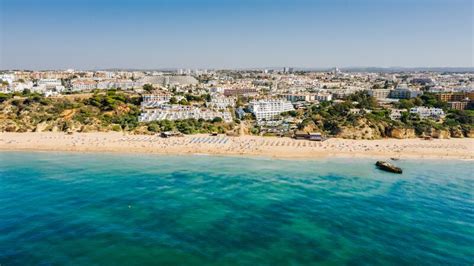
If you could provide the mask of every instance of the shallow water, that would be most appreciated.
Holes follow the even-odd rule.
[[[211,264],[216,265],[231,264],[248,265],[323,264],[472,265],[474,261],[474,175],[472,162],[458,161],[401,160],[395,163],[404,169],[403,175],[385,173],[374,168],[374,160],[360,159],[347,159],[307,161],[199,156],[176,156],[0,152],[0,265],[48,265],[69,264],[78,265]]]

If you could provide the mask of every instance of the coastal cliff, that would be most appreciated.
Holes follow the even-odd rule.
[[[241,120],[236,119],[232,122],[223,122],[222,119],[204,120],[189,119],[172,121],[166,120],[146,122],[139,122],[141,95],[119,91],[107,91],[91,94],[87,96],[67,95],[55,98],[49,98],[36,94],[29,94],[7,98],[0,102],[0,132],[107,132],[114,131],[135,134],[154,134],[165,131],[178,131],[184,134],[216,133],[236,135],[279,135],[290,136],[299,129],[307,133],[318,132],[324,136],[348,139],[365,139],[370,140],[386,138],[406,139],[427,136],[444,139],[453,138],[474,137],[474,116],[473,111],[467,110],[463,112],[454,111],[442,121],[434,121],[415,117],[407,120],[393,121],[388,116],[388,111],[383,109],[374,104],[366,107],[380,108],[369,113],[350,113],[351,103],[347,102],[321,105],[315,105],[305,111],[282,114],[282,118],[289,119],[286,129],[282,128],[273,131],[256,123],[255,118],[248,115]]]
[[[400,139],[414,138],[416,137],[415,130],[410,128],[393,128],[389,130],[389,136],[393,138]]]

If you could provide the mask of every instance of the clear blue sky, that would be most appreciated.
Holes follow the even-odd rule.
[[[73,68],[80,69],[109,68],[231,68],[291,66],[298,67],[399,66],[414,67],[452,66],[472,67],[474,59],[473,5],[471,0],[261,0],[40,0],[0,0],[0,69],[22,68],[33,69]]]

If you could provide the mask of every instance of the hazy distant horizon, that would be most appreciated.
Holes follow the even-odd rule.
[[[205,70],[203,69],[214,71],[245,71],[272,70],[276,71],[283,70],[284,66],[283,67],[258,67],[236,68],[172,68],[168,67],[156,68],[102,68],[88,69],[69,67],[70,68],[44,69],[28,69],[24,68],[12,69],[0,69],[0,71],[63,71],[71,69],[77,71],[150,71],[162,71],[167,72],[181,70],[179,69],[186,70],[188,69],[193,70]],[[366,66],[341,67],[337,66],[338,70],[352,72],[350,71],[370,72],[371,70],[385,72],[421,71],[442,72],[474,72],[474,67],[399,67],[388,67]],[[336,67],[301,67],[285,66],[291,68],[295,71],[331,71]]]
[[[134,0],[73,0],[69,1],[51,0],[0,0],[0,69],[108,69],[112,68],[125,69],[246,69],[287,67],[316,69],[343,68],[446,68],[472,68],[474,64],[473,2],[469,0],[356,0],[352,1],[342,0],[329,1],[319,0],[229,0],[225,1],[211,0]]]

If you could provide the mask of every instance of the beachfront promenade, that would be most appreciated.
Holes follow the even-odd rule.
[[[437,139],[433,140],[411,139],[400,140],[394,139],[372,140],[358,140],[332,139],[322,142],[286,138],[247,136],[238,137],[198,135],[168,138],[161,138],[157,136],[143,135],[127,135],[115,132],[101,133],[77,133],[70,135],[63,133],[44,132],[46,133],[0,133],[0,150],[76,151],[85,152],[151,153],[164,154],[201,154],[224,155],[244,155],[265,156],[283,158],[301,158],[342,157],[365,157],[388,158],[392,157],[409,158],[435,158],[474,159],[474,139]]]

